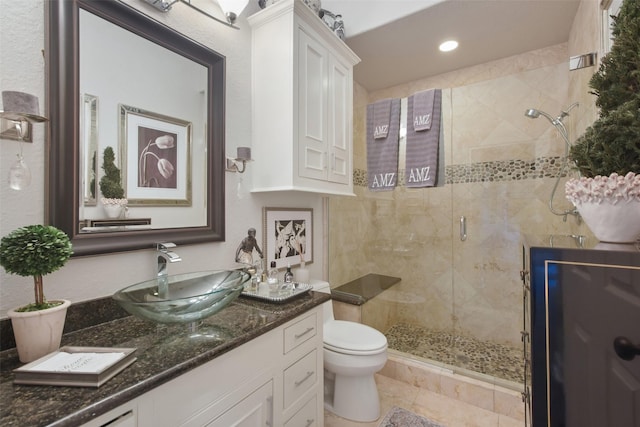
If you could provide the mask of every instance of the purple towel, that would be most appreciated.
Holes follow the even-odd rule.
[[[375,102],[373,106],[374,130],[373,131],[374,139],[378,139],[387,138],[389,129],[389,125],[391,114],[391,109],[392,99],[385,99]]]
[[[438,156],[441,121],[441,111],[442,93],[440,89],[432,90],[434,98],[429,123],[429,128],[424,130],[416,130],[414,123],[416,107],[416,94],[409,97],[407,104],[406,167],[405,172],[406,186],[410,188],[429,187],[435,187],[438,170]],[[424,123],[420,123],[419,127],[424,127]]]
[[[398,139],[400,123],[400,99],[386,99],[367,106],[367,154],[368,186],[371,191],[378,191],[393,190],[396,186],[397,182],[399,141]],[[374,135],[376,123],[381,123],[385,120],[376,120],[377,115],[383,117],[388,116],[388,127],[386,130],[387,137],[376,139]],[[384,107],[385,103],[390,106],[388,112]],[[381,106],[384,108],[377,108]]]
[[[436,89],[431,89],[424,91],[418,92],[413,95],[413,129],[416,131],[421,131],[428,130],[431,128]]]

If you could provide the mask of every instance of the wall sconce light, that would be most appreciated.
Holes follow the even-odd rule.
[[[233,24],[239,15],[240,15],[247,5],[249,0],[217,0],[219,5],[226,17],[227,21],[231,24]]]
[[[48,121],[48,119],[40,115],[39,111],[38,98],[33,95],[21,92],[13,91],[2,91],[3,107],[4,110],[0,111],[0,118],[12,122],[20,143],[20,151],[17,155],[17,160],[10,168],[8,180],[10,188],[17,190],[21,190],[30,185],[31,179],[30,171],[25,162],[23,156],[22,151],[24,140],[24,136],[31,123],[36,123]]]
[[[180,2],[186,5],[204,15],[220,23],[236,29],[239,28],[233,25],[238,16],[240,15],[247,5],[249,0],[143,0],[147,3],[162,12],[168,12],[174,4]],[[225,20],[220,19],[209,13],[209,4],[217,3],[225,16]]]
[[[172,5],[178,2],[180,0],[144,0],[148,3],[157,9],[163,12],[167,12],[171,9]]]
[[[246,166],[246,162],[252,161],[251,156],[251,147],[237,147],[237,158],[231,158],[227,157],[226,162],[226,171],[231,172],[244,173]],[[240,169],[240,165],[242,165],[242,169]]]

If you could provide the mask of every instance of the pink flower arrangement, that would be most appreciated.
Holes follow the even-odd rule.
[[[614,205],[620,202],[627,203],[633,201],[640,202],[640,175],[633,172],[628,172],[624,177],[614,173],[609,176],[596,176],[593,178],[586,178],[572,179],[566,182],[565,187],[565,192],[566,198],[576,206],[585,203],[595,203],[599,204],[605,201]]]
[[[115,199],[117,198],[102,198],[102,203],[105,205],[109,204],[112,205],[118,205],[125,206],[128,204],[128,200],[125,198]]]

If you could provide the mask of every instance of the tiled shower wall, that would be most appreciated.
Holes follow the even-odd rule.
[[[329,278],[333,288],[368,273],[401,277],[400,283],[365,305],[362,316],[364,322],[386,332],[395,323],[410,323],[515,346],[520,344],[523,321],[522,288],[519,276],[523,260],[520,241],[523,234],[591,234],[571,216],[566,221],[550,213],[547,206],[564,151],[564,143],[554,127],[544,118],[529,119],[524,116],[526,108],[537,108],[555,115],[578,99],[569,99],[570,80],[578,79],[584,85],[588,78],[570,75],[568,68],[569,48],[567,43],[371,93],[356,84],[354,99],[354,197],[331,197],[329,201]],[[366,187],[366,104],[390,97],[404,98],[419,90],[443,88],[443,109],[445,182],[434,188],[409,189],[402,185],[389,192],[371,192]],[[576,128],[586,115],[593,115],[592,99],[572,111],[565,121],[574,141]],[[561,181],[554,204],[559,209],[568,208]],[[463,242],[459,237],[459,220],[466,217],[468,238]],[[570,72],[589,76],[594,72],[594,68]],[[404,166],[401,147],[400,174]]]

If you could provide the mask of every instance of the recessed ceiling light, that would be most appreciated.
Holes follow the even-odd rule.
[[[458,42],[454,40],[449,40],[440,44],[439,49],[440,51],[444,52],[448,52],[454,50],[458,47]]]

